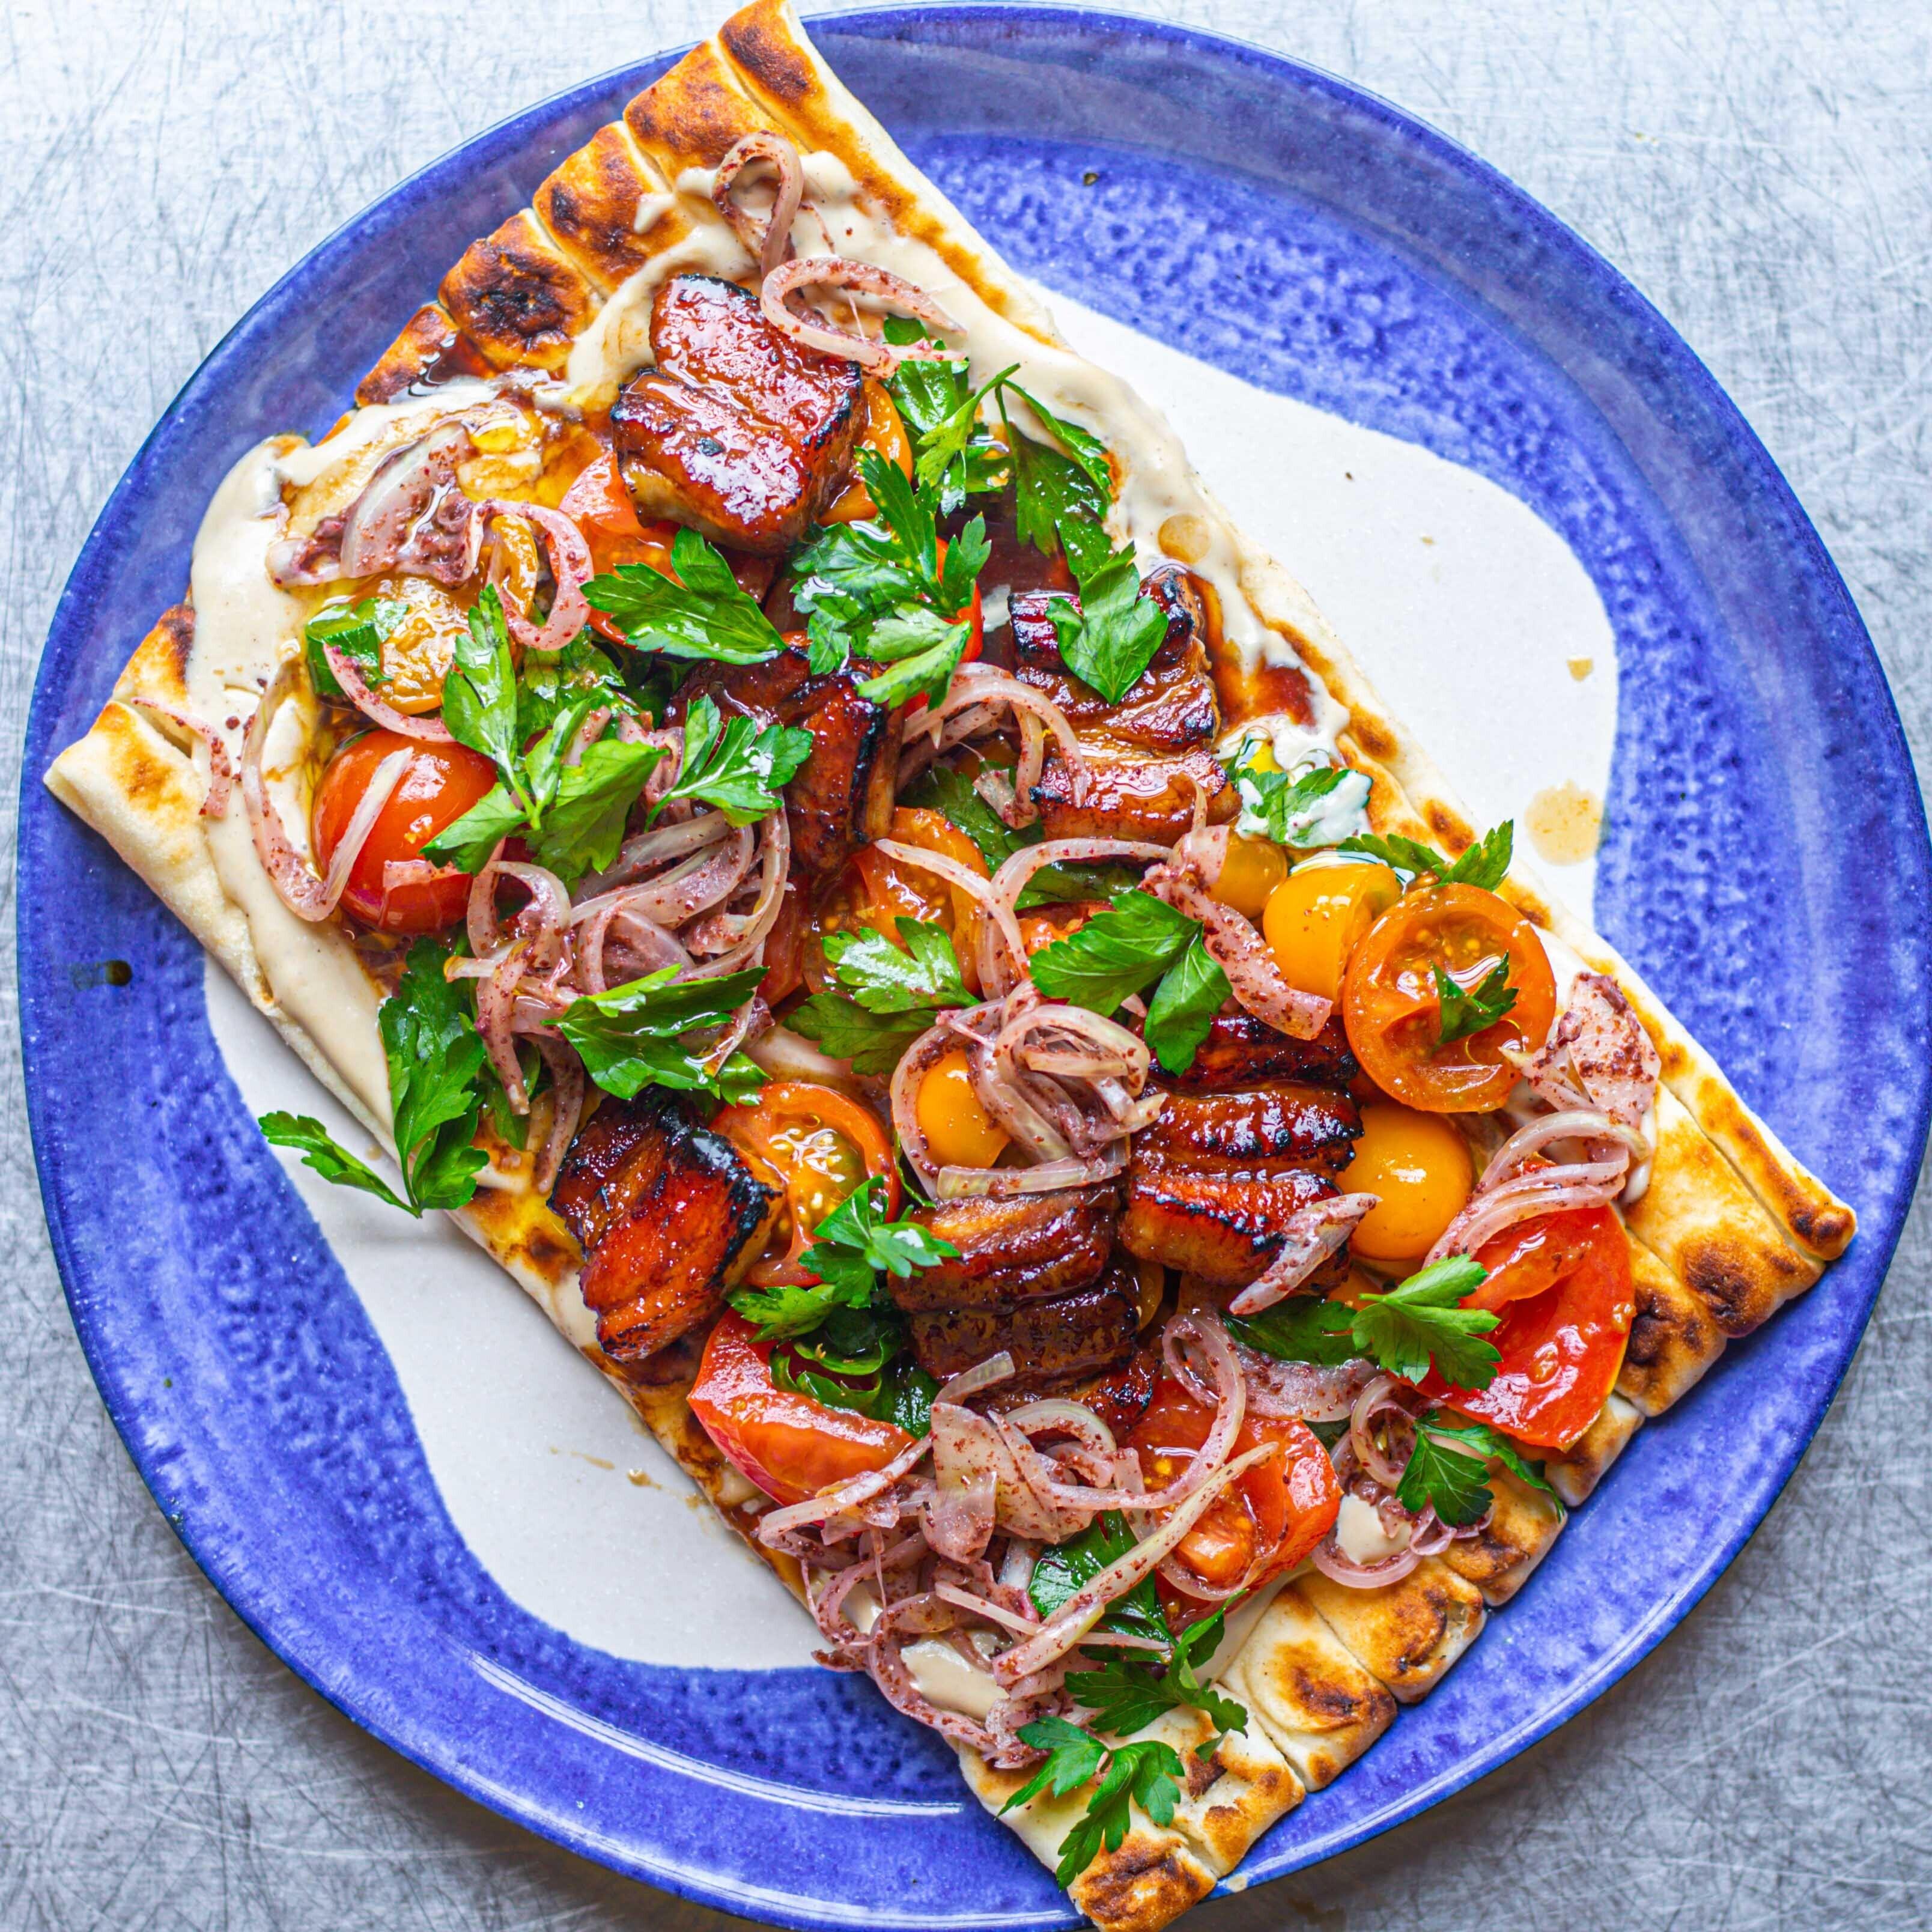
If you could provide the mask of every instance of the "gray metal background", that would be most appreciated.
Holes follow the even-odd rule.
[[[179,1549],[130,1466],[85,1371],[50,1255],[21,1107],[11,988],[14,768],[37,656],[59,588],[99,506],[154,418],[208,350],[281,272],[351,213],[452,144],[566,85],[709,29],[718,4],[359,0],[14,0],[0,26],[0,200],[9,242],[0,263],[0,760],[6,1017],[0,1056],[0,1922],[11,1928],[268,1927],[299,1932],[723,1925],[734,1922],[630,1884],[524,1834],[392,1756],[293,1678],[234,1618]],[[1755,424],[1820,527],[1872,630],[1922,762],[1932,723],[1927,375],[1932,358],[1932,20],[1922,1],[1199,0],[1162,14],[1288,50],[1384,94],[1480,152],[1616,261],[1673,321]],[[1756,1538],[1683,1628],[1588,1712],[1472,1791],[1358,1852],[1190,1921],[1214,1928],[1613,1928],[1918,1927],[1932,1916],[1932,1557],[1928,1551],[1932,1232],[1922,1201],[1850,1379],[1802,1468]]]

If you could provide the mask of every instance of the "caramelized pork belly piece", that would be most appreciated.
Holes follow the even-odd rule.
[[[955,1308],[919,1312],[908,1318],[913,1350],[922,1367],[941,1382],[1004,1350],[1011,1352],[1018,1371],[1017,1389],[1033,1391],[1059,1387],[1078,1378],[1094,1376],[1126,1364],[1133,1353],[1138,1315],[1138,1281],[1131,1264],[1117,1260],[1098,1280],[1065,1294],[1000,1307]]]
[[[1324,1086],[1285,1083],[1264,1088],[1207,1095],[1168,1094],[1155,1120],[1136,1138],[1135,1157],[1177,1162],[1202,1172],[1308,1166],[1338,1172],[1353,1156],[1353,1143],[1361,1131],[1358,1108],[1346,1093]]]
[[[1168,615],[1167,635],[1145,670],[1118,706],[1112,706],[1069,671],[1062,658],[1051,614],[1055,603],[1077,605],[1077,598],[1037,592],[1014,596],[1010,604],[1016,676],[1045,694],[1062,710],[1084,743],[1096,749],[1171,758],[1209,745],[1220,730],[1220,711],[1208,664],[1200,598],[1185,570],[1164,565],[1149,574],[1142,591]]]
[[[1171,1076],[1156,1062],[1151,1074],[1156,1085],[1181,1093],[1218,1093],[1283,1081],[1345,1088],[1359,1072],[1339,1017],[1332,1017],[1312,1040],[1295,1040],[1245,1012],[1216,1016],[1190,1067],[1185,1072]]]
[[[890,823],[901,733],[895,712],[860,695],[851,671],[814,675],[802,652],[788,650],[765,662],[742,666],[701,664],[687,679],[670,712],[673,722],[682,723],[688,704],[699,696],[710,696],[726,718],[742,715],[808,729],[814,749],[784,790],[792,848],[793,875],[810,888],[835,878],[860,846],[886,835]]]
[[[1084,792],[1076,785],[1073,772],[1056,751],[1049,753],[1041,781],[1034,788],[1033,797],[1040,807],[1046,838],[1113,838],[1172,844],[1190,829],[1197,793],[1205,793],[1210,824],[1231,823],[1238,814],[1240,803],[1221,765],[1205,751],[1195,750],[1172,758],[1140,758],[1096,754],[1087,761],[1088,779]]]
[[[958,1256],[919,1271],[908,1280],[889,1279],[889,1289],[898,1307],[910,1314],[948,1308],[993,1308],[1060,1294],[1096,1280],[1107,1264],[1120,1204],[1118,1186],[1108,1184],[1005,1198],[969,1198],[916,1208],[908,1216],[960,1250]]]
[[[1298,1208],[1338,1192],[1328,1177],[1310,1168],[1220,1168],[1142,1155],[1137,1150],[1128,1175],[1126,1204],[1118,1237],[1128,1253],[1177,1269],[1217,1288],[1246,1286],[1264,1273],[1277,1250],[1289,1218]],[[1346,1272],[1346,1250],[1312,1280],[1322,1287],[1340,1280]]]
[[[756,298],[733,284],[712,277],[683,274],[664,282],[652,304],[650,337],[656,366],[636,376],[620,395],[610,418],[624,476],[644,514],[670,517],[721,542],[756,554],[778,556],[795,544],[849,480],[852,451],[864,416],[859,406],[862,377],[856,365],[795,344],[766,322]]]
[[[1119,1439],[1125,1437],[1136,1426],[1150,1403],[1154,1392],[1165,1373],[1158,1324],[1144,1331],[1127,1363],[1101,1376],[1068,1388],[1064,1393],[1092,1409]]]
[[[606,1100],[577,1136],[565,1158],[550,1203],[582,1245],[586,1258],[580,1280],[584,1304],[596,1315],[598,1342],[614,1360],[628,1363],[646,1358],[712,1317],[764,1246],[782,1197],[755,1180],[731,1144],[694,1122],[676,1094],[650,1088],[630,1103]]]

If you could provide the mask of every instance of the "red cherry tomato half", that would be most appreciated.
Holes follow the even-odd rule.
[[[1299,1562],[1325,1537],[1339,1510],[1341,1492],[1327,1450],[1306,1424],[1294,1420],[1245,1416],[1232,1453],[1237,1456],[1269,1439],[1282,1445],[1278,1455],[1250,1470],[1212,1504],[1179,1544],[1175,1554],[1205,1583],[1225,1589],[1253,1569],[1256,1584]],[[1208,1436],[1214,1412],[1172,1378],[1164,1378],[1126,1442],[1137,1452],[1148,1488],[1164,1487],[1176,1478]],[[1211,1604],[1173,1589],[1162,1579],[1160,1592],[1184,1625],[1208,1613]]]
[[[425,742],[380,728],[366,732],[340,748],[332,758],[316,790],[312,814],[313,844],[318,864],[325,873],[377,766],[400,748],[410,751],[411,763],[380,813],[349,874],[340,903],[364,925],[393,934],[419,934],[440,931],[464,916],[470,880],[462,876],[402,884],[384,892],[384,867],[388,862],[417,860],[424,844],[475,806],[494,785],[496,773],[490,760],[462,745]]]
[[[692,1410],[720,1451],[756,1486],[782,1504],[802,1502],[830,1486],[883,1467],[914,1439],[895,1425],[819,1403],[808,1396],[778,1388],[769,1366],[773,1344],[758,1342],[752,1325],[728,1308],[711,1332],[688,1401]]]
[[[1349,1043],[1366,1075],[1382,1090],[1412,1108],[1435,1112],[1485,1111],[1502,1106],[1519,1076],[1503,1049],[1534,1051],[1543,1046],[1556,1016],[1555,978],[1534,928],[1500,896],[1472,884],[1457,884],[1412,891],[1378,916],[1348,956],[1341,1000]],[[1499,964],[1505,968],[1515,1003],[1498,1022],[1461,1040],[1442,1042],[1437,969],[1470,992],[1482,984]]]
[[[1532,1445],[1561,1450],[1572,1447],[1599,1412],[1619,1373],[1634,1310],[1628,1240],[1612,1210],[1605,1207],[1541,1216],[1504,1232],[1484,1246],[1475,1257],[1490,1273],[1462,1305],[1498,1312],[1500,1323],[1486,1338],[1502,1356],[1496,1377],[1484,1390],[1458,1391],[1432,1372],[1422,1384],[1426,1391]]]

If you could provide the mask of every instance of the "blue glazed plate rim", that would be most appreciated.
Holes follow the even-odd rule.
[[[848,12],[814,16],[812,28],[909,38],[919,24],[1022,35],[1033,22],[1078,31],[1102,54],[1123,41],[1164,41],[1241,68],[1286,89],[1318,90],[1370,112],[1385,131],[1460,172],[1553,248],[1589,297],[1634,317],[1670,385],[1690,392],[1721,424],[1732,455],[1784,502],[1804,556],[1798,568],[1841,605],[1862,638],[1864,632],[1836,568],[1772,459],[1700,360],[1647,300],[1595,250],[1482,159],[1388,101],[1316,68],[1222,35],[1076,8],[992,5]],[[50,694],[68,675],[75,616],[110,569],[115,540],[154,482],[154,452],[173,422],[245,338],[284,309],[317,266],[353,255],[391,203],[435,192],[440,184],[523,156],[537,121],[614,98],[670,65],[674,53],[624,66],[513,115],[429,164],[344,224],[274,283],[211,352],[151,432],[97,520],[57,608],[35,688],[22,778],[22,819],[51,805],[40,787]],[[1250,1861],[1255,1877],[1273,1876],[1337,1853],[1412,1816],[1486,1774],[1565,1720],[1631,1669],[1684,1617],[1741,1550],[1802,1457],[1862,1336],[1903,1226],[1916,1174],[1916,1154],[1862,1224],[1855,1257],[1862,1292],[1805,1426],[1785,1438],[1781,1457],[1730,1537],[1680,1573],[1647,1618],[1581,1672],[1532,1721],[1460,1755],[1441,1774],[1268,1864],[1264,1842]],[[236,1613],[291,1669],[362,1727],[458,1790],[581,1854],[623,1870],[628,1848],[578,1830],[536,1794],[480,1780],[378,1713],[381,1700],[331,1682],[320,1660],[280,1630],[272,1598],[248,1592],[226,1550],[202,1551],[192,1524],[173,1522],[190,1554],[220,1585]],[[165,1510],[162,1473],[142,1444],[138,1414],[124,1396],[107,1340],[78,1303],[75,1248],[44,1166],[41,1177],[52,1244],[88,1363],[132,1459]],[[37,1072],[38,1038],[56,1016],[32,977],[22,972],[22,1016],[30,1129],[39,1148],[50,1103]],[[1898,808],[1916,814],[1923,842],[1923,812],[1896,707],[1880,671],[1885,715],[1865,714],[1904,782]],[[746,1910],[746,1900],[660,1871],[652,1882],[728,1910]],[[1913,1101],[1911,1146],[1922,1151],[1932,1105],[1932,1069],[1928,1069]],[[21,905],[18,951],[23,965],[34,950],[39,918],[30,896]],[[801,1898],[791,1916],[800,1923],[836,1922],[812,1916]],[[1011,1922],[1050,1922],[1024,1913]]]

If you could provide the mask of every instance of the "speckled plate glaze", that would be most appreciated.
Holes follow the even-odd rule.
[[[1341,1781],[1295,1810],[1247,1861],[1249,1882],[1309,1864],[1414,1814],[1498,1765],[1614,1682],[1683,1616],[1753,1531],[1817,1426],[1867,1318],[1904,1213],[1924,1135],[1928,1092],[1928,845],[1916,783],[1882,671],[1836,571],[1766,453],[1696,358],[1634,290],[1533,202],[1428,128],[1331,77],[1242,46],[1136,20],[977,6],[833,17],[813,26],[827,57],[969,215],[1022,270],[1215,365],[1427,447],[1500,483],[1564,535],[1599,589],[1617,637],[1622,706],[1597,903],[1604,928],[1718,1054],[1748,1098],[1859,1210],[1863,1231],[1848,1258],[1634,1444],[1527,1590],[1450,1678]],[[181,589],[202,507],[233,457],[271,428],[326,426],[437,267],[524,200],[541,174],[671,62],[666,55],[530,110],[431,166],[328,240],[263,298],[183,390],[115,492],[76,566],[50,638],[29,721],[20,842],[20,977],[31,1120],[49,1219],[78,1332],[110,1412],[170,1522],[226,1598],[292,1667],[366,1727],[458,1787],[562,1843],[646,1880],[740,1912],[797,1925],[1049,1927],[1070,1919],[1046,1873],[965,1796],[948,1751],[853,1680],[812,1671],[698,1672],[626,1663],[576,1643],[512,1604],[457,1536],[431,1480],[396,1379],[354,1293],[255,1130],[211,1041],[194,942],[39,782],[51,755],[88,724],[131,645]]]

